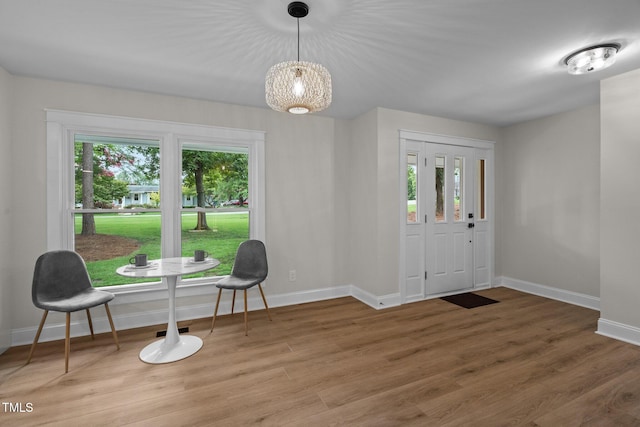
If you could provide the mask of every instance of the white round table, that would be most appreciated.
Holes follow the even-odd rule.
[[[177,277],[202,272],[216,267],[221,263],[216,259],[208,258],[201,262],[195,262],[191,257],[178,257],[152,260],[145,267],[137,267],[130,265],[120,267],[116,270],[117,274],[127,277],[136,278],[162,278],[166,280],[169,296],[169,317],[167,327],[167,332],[165,337],[146,346],[140,353],[140,359],[145,362],[153,364],[159,364],[172,362],[183,359],[192,355],[199,351],[203,344],[202,339],[191,335],[179,335],[175,315],[175,298]]]

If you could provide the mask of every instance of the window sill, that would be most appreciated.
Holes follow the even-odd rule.
[[[148,283],[137,285],[126,285],[95,288],[113,293],[116,297],[110,305],[114,306],[124,304],[145,302],[168,299],[168,290],[166,286],[162,281]],[[215,284],[219,280],[224,276],[217,276],[178,284],[176,288],[176,298],[193,296],[210,295],[214,294]]]

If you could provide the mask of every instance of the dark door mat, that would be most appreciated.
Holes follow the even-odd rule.
[[[445,301],[455,304],[461,307],[469,309],[482,306],[492,304],[500,302],[499,301],[469,292],[460,294],[448,296],[440,298]]]

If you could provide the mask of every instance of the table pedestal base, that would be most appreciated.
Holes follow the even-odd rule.
[[[177,343],[171,344],[167,344],[165,339],[158,340],[148,345],[141,351],[139,356],[142,361],[152,364],[160,364],[174,362],[188,357],[196,353],[203,345],[203,341],[198,337],[190,335],[179,335],[179,339]]]

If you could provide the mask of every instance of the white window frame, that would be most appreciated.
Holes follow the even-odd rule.
[[[57,110],[46,110],[47,133],[47,250],[74,249],[74,213],[78,212],[75,206],[74,146],[76,134],[143,138],[159,141],[161,166],[160,187],[163,197],[160,209],[162,216],[162,232],[164,236],[161,250],[164,257],[181,256],[181,242],[170,230],[180,229],[182,208],[181,199],[181,182],[175,176],[181,176],[181,154],[183,141],[198,141],[204,144],[247,150],[249,154],[249,228],[250,238],[265,241],[265,155],[264,150],[265,132],[144,119]],[[109,291],[115,294],[127,294],[127,299],[117,298],[122,303],[166,298],[166,289],[160,293],[158,284],[110,286]],[[211,277],[205,282],[195,280],[178,287],[189,289],[183,295],[199,295],[211,293]]]

